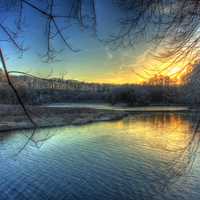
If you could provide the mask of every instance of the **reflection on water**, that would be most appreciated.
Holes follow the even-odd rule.
[[[164,199],[200,199],[200,182],[199,153],[195,148],[198,142],[198,135],[190,142],[193,136],[192,131],[193,122],[191,114],[160,113],[138,114],[120,121],[114,122],[105,122],[92,124],[79,127],[67,127],[38,130],[34,135],[32,131],[16,132],[11,134],[2,134],[0,139],[0,160],[1,164],[0,173],[0,199],[98,199]],[[194,157],[197,159],[192,163]]]

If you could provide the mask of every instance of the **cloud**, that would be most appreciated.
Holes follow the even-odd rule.
[[[113,55],[108,47],[105,47],[105,51],[107,56],[109,59],[113,59]]]

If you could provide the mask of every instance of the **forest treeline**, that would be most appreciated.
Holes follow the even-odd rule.
[[[41,79],[25,76],[13,76],[12,79],[16,86],[20,96],[25,104],[36,105],[47,104],[52,103],[81,102],[105,103],[109,103],[113,105],[120,104],[124,104],[130,106],[158,105],[192,105],[199,104],[200,100],[194,94],[192,95],[190,94],[191,88],[189,84],[183,85],[168,85],[160,83],[155,85],[153,84],[145,84],[141,85],[131,84],[118,85],[108,84],[104,84],[88,83],[72,80],[50,79]],[[5,80],[1,79],[0,94],[0,104],[17,104],[18,102],[13,92]]]
[[[130,106],[159,105],[199,105],[200,99],[198,75],[200,73],[198,65],[194,70],[185,77],[184,84],[177,84],[168,76],[157,75],[142,84],[124,84],[120,85],[110,84],[90,83],[73,80],[68,80],[57,78],[39,78],[25,74],[16,76],[12,75],[11,80],[14,84],[20,96],[25,104],[34,105],[38,105],[52,103],[80,102],[109,103],[113,105],[120,104],[124,104]],[[19,104],[16,96],[8,84],[8,83],[2,70],[0,70],[0,104]]]
[[[32,105],[39,104],[57,103],[70,102],[79,102],[109,103],[113,105],[120,104],[125,104],[129,106],[158,105],[190,105],[200,103],[195,99],[190,99],[185,93],[185,89],[182,87],[175,87],[177,86],[167,88],[158,86],[153,86],[131,85],[122,85],[120,86],[115,86],[108,89],[102,88],[102,90],[86,90],[76,89],[72,90],[68,89],[36,89],[18,88],[18,91],[24,103]],[[14,94],[11,89],[5,88],[0,88],[0,104],[17,104],[18,102]]]

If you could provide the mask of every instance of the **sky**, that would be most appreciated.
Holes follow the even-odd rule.
[[[6,57],[6,62],[9,70],[14,71],[12,70],[22,71],[42,77],[63,77],[66,79],[73,79],[88,82],[111,83],[117,84],[130,83],[137,83],[145,80],[148,76],[144,73],[147,62],[152,64],[152,60],[147,55],[149,47],[148,43],[144,41],[140,41],[140,43],[133,47],[117,48],[113,49],[113,47],[104,42],[112,35],[115,34],[119,31],[119,20],[123,14],[119,8],[113,4],[111,0],[97,0],[95,5],[96,9],[97,23],[97,36],[95,36],[92,30],[88,29],[82,30],[79,25],[73,24],[66,29],[63,33],[64,33],[68,41],[74,49],[78,49],[78,52],[73,52],[65,47],[58,35],[52,42],[53,46],[58,50],[62,50],[57,56],[55,61],[50,63],[45,63],[42,57],[45,54],[47,46],[47,41],[45,32],[46,20],[43,16],[28,6],[24,6],[23,15],[23,20],[24,26],[23,30],[20,34],[18,41],[22,42],[27,49],[22,56],[11,43],[1,41],[0,44]],[[7,12],[1,12],[0,19],[11,31],[15,27],[16,15],[12,9]],[[65,12],[65,6],[60,3],[55,6],[54,10],[59,14]],[[164,73],[169,75],[175,71],[178,71],[182,67],[178,65]],[[56,19],[58,24],[61,28],[66,24],[63,20]],[[43,9],[45,5],[33,0],[31,2]],[[153,67],[160,67],[158,63],[155,63]],[[5,34],[2,34],[4,39],[6,39]]]

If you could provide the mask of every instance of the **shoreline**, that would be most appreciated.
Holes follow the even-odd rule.
[[[151,109],[141,110],[122,110],[100,109],[96,108],[76,107],[56,107],[34,106],[27,106],[27,110],[28,110],[34,122],[37,124],[38,128],[42,128],[67,126],[74,125],[78,126],[79,125],[83,125],[96,122],[110,121],[119,120],[130,115],[142,113],[161,112],[186,112],[191,111],[190,109],[182,110],[177,109],[177,110],[157,110],[152,111]],[[35,128],[33,126],[24,114],[22,108],[18,105],[0,105],[0,132],[5,132],[21,130],[31,129]]]
[[[119,120],[129,115],[127,112],[119,111],[104,110],[100,110],[92,108],[62,108],[35,106],[27,106],[27,109],[31,116],[33,120],[37,125],[36,129],[37,128],[57,127],[61,126],[78,125],[83,125],[95,122],[108,121]],[[0,109],[0,132],[5,132],[21,130],[29,129],[33,129],[33,126],[24,114],[20,106],[12,105],[3,105]]]

